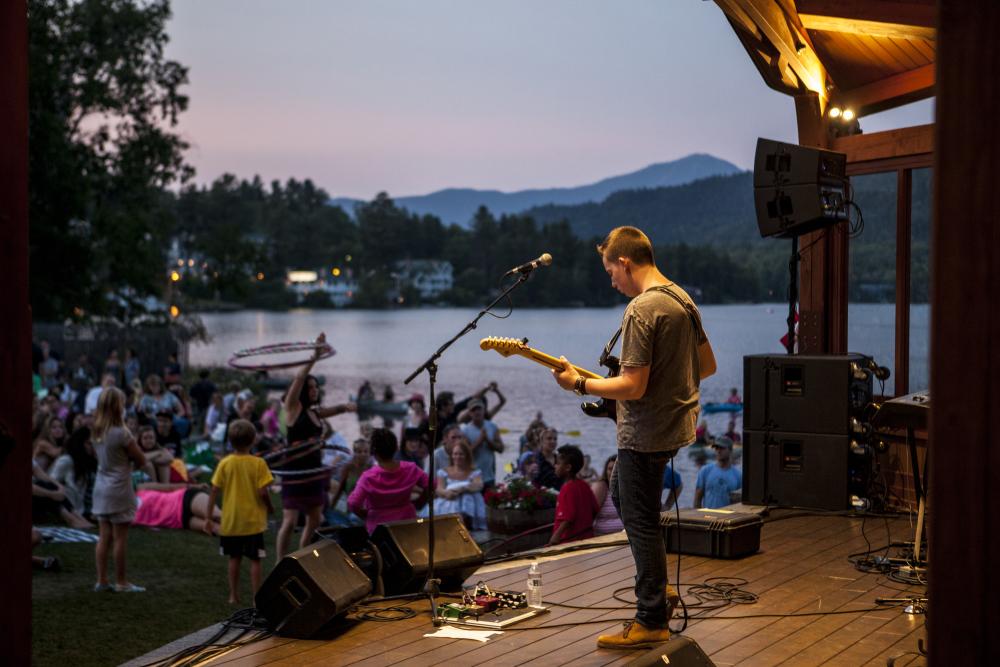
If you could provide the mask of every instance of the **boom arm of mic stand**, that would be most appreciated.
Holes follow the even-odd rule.
[[[493,307],[530,277],[530,272],[519,276],[518,280],[507,288],[458,333],[444,344],[406,378],[403,384],[408,384],[422,371],[427,370],[429,378],[429,398],[430,402],[429,423],[429,431],[431,442],[431,450],[429,456],[428,521],[428,569],[423,592],[427,594],[430,602],[433,626],[439,626],[443,623],[438,616],[435,596],[439,591],[440,581],[435,578],[434,563],[435,539],[434,514],[435,452],[433,448],[437,438],[438,417],[436,405],[435,391],[437,367],[437,361],[446,350],[460,338],[475,329],[479,320],[487,314]]]

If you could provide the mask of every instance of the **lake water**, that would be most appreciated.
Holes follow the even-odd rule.
[[[477,329],[454,344],[439,361],[437,392],[451,390],[461,399],[495,379],[508,402],[494,420],[505,431],[507,450],[500,458],[499,467],[516,457],[519,435],[539,410],[548,424],[560,429],[560,443],[579,444],[598,469],[615,449],[615,428],[609,420],[587,418],[579,409],[579,398],[558,388],[546,368],[519,356],[506,358],[493,351],[481,351],[478,341],[485,336],[528,337],[530,346],[557,357],[563,355],[577,365],[601,373],[597,360],[604,345],[620,324],[622,306],[608,308],[515,310],[507,319],[482,318]],[[335,356],[318,364],[314,372],[326,378],[324,403],[331,404],[347,401],[366,378],[380,396],[384,385],[391,385],[398,399],[415,392],[429,394],[426,373],[407,386],[402,381],[477,313],[472,309],[446,308],[387,311],[339,310],[300,310],[283,313],[249,311],[201,316],[211,338],[210,343],[191,345],[189,361],[193,366],[224,365],[235,350],[279,342],[312,340],[322,330],[335,350]],[[704,324],[716,353],[720,371],[702,384],[702,402],[724,401],[732,387],[742,388],[742,357],[747,354],[784,352],[779,340],[786,330],[787,304],[711,305],[701,307]],[[874,355],[879,363],[891,367],[893,305],[859,304],[850,306],[850,349]],[[926,388],[927,306],[913,306],[911,356],[923,354],[923,365],[911,363],[911,388]],[[681,506],[691,506],[697,467],[682,451],[675,463],[684,480]],[[330,422],[350,442],[359,432],[359,422],[352,416],[334,417]],[[704,415],[712,434],[726,431],[728,414]],[[738,415],[736,429],[743,428]]]

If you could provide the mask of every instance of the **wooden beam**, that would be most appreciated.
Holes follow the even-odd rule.
[[[933,63],[900,73],[850,90],[839,90],[834,102],[841,107],[853,109],[859,117],[911,102],[930,97],[934,94],[935,76],[935,65]]]
[[[929,124],[868,134],[838,137],[831,142],[830,149],[847,155],[847,161],[849,165],[861,162],[934,153],[934,124]]]
[[[934,29],[936,25],[936,6],[934,0],[797,0],[796,4],[800,19],[802,15],[844,19],[874,23],[893,24]]]
[[[799,13],[799,18],[804,28],[811,30],[846,33],[874,37],[884,37],[900,39],[918,39],[932,41],[936,40],[936,30],[932,27],[914,26],[898,23],[889,23],[831,16],[808,14]]]
[[[0,3],[0,75],[0,125],[5,139],[0,154],[0,262],[5,271],[4,286],[0,294],[0,308],[5,322],[0,330],[0,441],[0,533],[3,537],[0,561],[0,625],[4,639],[2,663],[25,666],[31,662],[31,487],[29,474],[31,455],[31,317],[28,292],[28,63],[27,8],[25,0]]]
[[[825,110],[831,84],[828,74],[812,46],[808,36],[800,27],[799,17],[789,13],[787,6],[772,0],[714,0],[735,25],[746,26],[748,19],[757,28],[754,35],[759,41],[766,40],[780,56],[778,62],[793,72],[800,85],[799,93],[808,90],[814,92],[819,98],[821,112]],[[752,59],[757,59],[760,55],[743,41]],[[765,80],[774,88],[776,82],[769,81],[765,74]]]
[[[1000,622],[1000,607],[996,603],[1000,539],[996,514],[1000,484],[1000,450],[995,441],[1000,415],[1000,313],[996,303],[1000,288],[1000,216],[996,215],[997,167],[1000,162],[1000,133],[994,123],[1000,115],[1000,78],[987,72],[1000,72],[1000,4],[994,0],[939,0],[937,113],[931,235],[931,312],[930,497],[934,519],[930,523],[929,597],[938,612],[927,615],[929,665],[1000,665],[1000,645],[996,635]]]

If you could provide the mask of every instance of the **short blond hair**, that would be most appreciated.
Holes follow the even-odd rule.
[[[250,421],[243,419],[237,419],[230,424],[228,430],[229,441],[235,450],[244,450],[252,446],[256,440],[257,434],[256,428]]]
[[[598,244],[597,249],[602,258],[612,261],[622,257],[627,258],[637,265],[650,265],[654,263],[653,248],[650,240],[639,228],[628,226],[622,226],[611,230],[602,243]]]

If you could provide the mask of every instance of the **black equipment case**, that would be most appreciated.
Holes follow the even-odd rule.
[[[757,514],[709,509],[680,509],[679,514],[679,525],[676,510],[661,512],[661,524],[664,528],[666,548],[668,552],[719,558],[738,558],[756,553],[759,549],[762,520]]]

